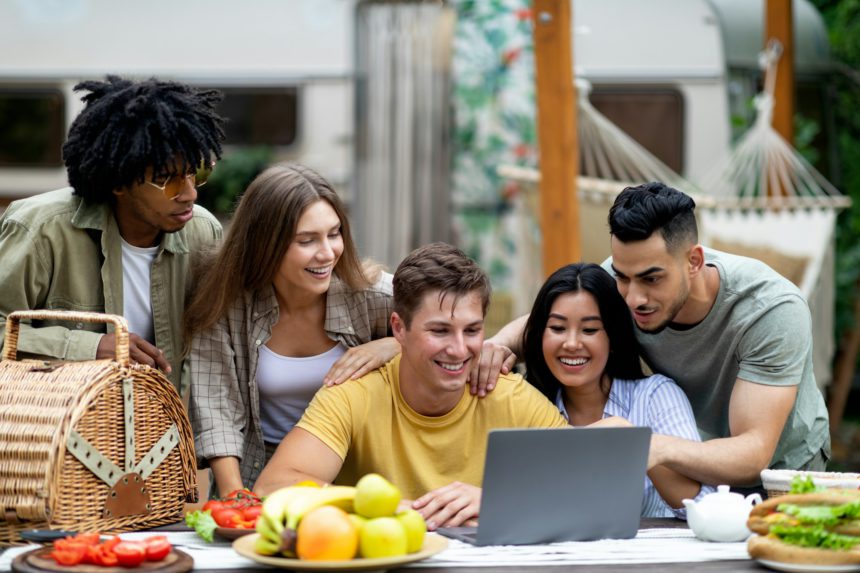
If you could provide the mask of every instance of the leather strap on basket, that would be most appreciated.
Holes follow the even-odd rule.
[[[17,356],[17,345],[21,320],[48,320],[76,322],[113,324],[115,330],[116,350],[116,361],[123,366],[129,366],[129,338],[128,323],[123,317],[116,315],[87,312],[47,310],[31,310],[27,311],[14,311],[7,316],[4,348],[3,349],[3,360],[15,360]]]
[[[109,486],[112,487],[125,473],[122,469],[113,463],[76,431],[71,429],[66,443],[68,451],[95,475]]]
[[[125,470],[119,467],[107,458],[74,429],[70,431],[66,446],[71,454],[98,478],[113,488],[121,477],[134,473],[145,479],[149,477],[179,443],[179,429],[174,422],[135,466],[134,459],[135,448],[134,441],[134,378],[127,378],[122,381],[122,393],[123,425],[125,429]]]
[[[132,472],[134,467],[134,456],[135,452],[134,435],[135,420],[134,417],[134,397],[133,384],[134,380],[131,378],[127,378],[122,381],[123,399],[124,421],[125,453],[125,472]]]
[[[172,449],[178,445],[179,439],[179,432],[175,422],[166,431],[158,441],[141,460],[134,469],[134,472],[139,474],[145,479],[166,459]]]

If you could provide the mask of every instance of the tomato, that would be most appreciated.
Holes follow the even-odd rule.
[[[123,541],[117,536],[115,535],[102,543],[101,542],[101,547],[111,550],[118,544]]]
[[[227,507],[223,507],[212,511],[212,516],[218,526],[231,528],[236,527],[238,522],[242,521],[242,512],[236,509]]]
[[[148,561],[161,561],[169,554],[173,547],[165,536],[153,536],[144,540],[146,559]]]
[[[89,547],[87,557],[88,561],[96,565],[106,567],[118,566],[118,558],[113,549],[120,543],[109,545],[110,541],[98,545]],[[117,536],[113,539],[119,539]]]
[[[242,510],[242,519],[246,521],[254,521],[260,514],[262,510],[262,505],[253,505],[248,507],[247,507]]]
[[[140,542],[130,541],[122,541],[113,548],[118,564],[124,567],[138,567],[146,558],[146,548],[144,544]]]
[[[87,551],[86,547],[82,545],[78,545],[62,549],[55,548],[49,555],[60,565],[71,566],[77,565],[82,562]]]
[[[77,543],[80,543],[88,546],[100,544],[100,535],[97,531],[92,533],[79,533],[74,536],[70,538],[67,537],[66,539],[70,539]]]
[[[220,508],[225,506],[225,502],[220,500],[209,500],[203,505],[202,511],[212,510],[213,511]]]

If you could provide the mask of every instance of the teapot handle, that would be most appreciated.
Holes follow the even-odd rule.
[[[760,494],[758,493],[753,493],[749,495],[744,499],[752,505],[762,503],[762,498]]]

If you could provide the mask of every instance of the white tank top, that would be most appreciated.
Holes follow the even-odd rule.
[[[136,247],[122,240],[123,294],[123,315],[129,324],[130,332],[135,333],[154,345],[154,330],[151,301],[151,269],[152,263],[157,255],[159,247]]]
[[[278,444],[301,418],[304,412],[317,390],[321,388],[323,379],[333,363],[345,353],[347,349],[341,342],[325,352],[312,357],[290,357],[279,355],[264,345],[260,347],[256,377],[259,392],[260,408],[260,417],[264,442]]]

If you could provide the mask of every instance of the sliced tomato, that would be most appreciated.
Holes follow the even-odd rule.
[[[118,544],[122,542],[121,538],[115,535],[106,541],[102,542],[100,546],[105,548],[111,550]]]
[[[172,546],[165,536],[153,536],[144,540],[146,559],[148,561],[161,561],[169,554],[172,549]]]
[[[114,567],[118,565],[118,559],[113,549],[113,546],[107,546],[108,541],[97,546],[92,546],[88,553],[87,559],[95,565],[106,567]]]
[[[113,552],[119,565],[125,567],[138,567],[146,558],[147,551],[144,544],[140,542],[130,541],[122,541],[113,548]]]
[[[63,549],[58,549],[56,548],[48,555],[52,558],[60,565],[71,566],[77,565],[83,562],[87,550],[86,546],[80,545]]]

